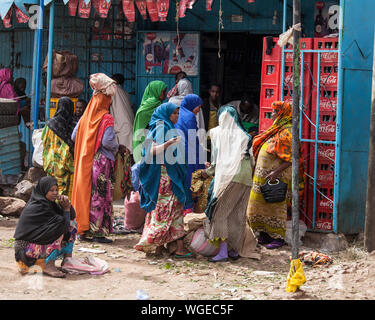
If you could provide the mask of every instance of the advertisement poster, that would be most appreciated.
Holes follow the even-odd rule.
[[[151,32],[153,33],[146,33],[143,48],[143,53],[146,72],[154,74],[175,74],[181,71],[187,72],[187,75],[194,76],[198,75],[199,67],[199,34],[180,33],[180,42],[178,42],[178,38],[176,33]]]
[[[317,37],[323,37],[338,33],[339,23],[339,15],[340,9],[338,1],[331,1],[327,2],[319,1],[315,3],[314,24],[314,31],[315,29],[314,36]]]

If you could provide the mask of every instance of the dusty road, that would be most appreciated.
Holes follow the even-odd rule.
[[[96,256],[107,261],[110,267],[110,272],[102,276],[80,275],[69,275],[64,279],[56,279],[39,275],[30,275],[22,276],[18,273],[14,259],[14,252],[12,239],[17,219],[0,221],[0,299],[47,299],[65,300],[122,299],[135,300],[138,288],[147,292],[152,300],[157,299],[167,300],[172,299],[226,300],[235,299],[255,300],[296,299],[375,299],[375,254],[367,255],[359,246],[351,246],[347,251],[331,255],[335,261],[328,267],[318,268],[304,267],[307,282],[298,293],[285,293],[286,278],[289,270],[290,247],[285,247],[281,250],[267,250],[263,248],[261,261],[242,258],[234,262],[215,264],[209,263],[206,258],[177,261],[167,257],[160,260],[146,258],[144,254],[132,248],[141,235],[135,234],[111,237],[116,241],[110,245],[95,245],[76,241],[74,255],[85,256],[89,254],[77,251],[81,247],[103,249],[107,252]]]

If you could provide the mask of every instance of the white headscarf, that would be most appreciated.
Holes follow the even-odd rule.
[[[184,97],[189,94],[192,94],[193,92],[192,84],[189,80],[185,79],[181,79],[178,83],[177,85],[178,91],[178,95],[176,96],[171,97],[169,100],[169,102],[173,103],[179,107]]]
[[[112,103],[110,107],[110,112],[114,119],[114,128],[116,137],[118,144],[123,145],[132,153],[132,143],[133,131],[134,115],[128,94],[120,85],[116,85],[116,92],[112,99]]]
[[[98,73],[90,75],[90,78],[89,83],[94,92],[93,93],[94,96],[100,92],[106,95],[113,96],[115,93],[115,88],[114,84],[117,83],[112,79],[103,73]]]
[[[218,119],[219,125],[209,131],[209,134],[214,148],[213,152],[215,168],[215,176],[213,192],[213,195],[216,199],[220,197],[234,177],[239,171],[241,162],[248,150],[248,145],[251,137],[241,129],[235,117],[230,113],[230,109],[235,110],[233,107],[223,107]]]

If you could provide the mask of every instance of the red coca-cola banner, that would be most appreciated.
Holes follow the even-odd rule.
[[[123,0],[122,3],[123,7],[123,11],[125,16],[129,22],[134,22],[135,20],[135,11],[134,0]]]
[[[19,23],[27,23],[29,21],[30,17],[28,16],[23,12],[18,7],[14,6],[15,10],[15,12],[18,24]]]
[[[146,0],[136,0],[136,3],[137,7],[143,18],[145,21],[147,18],[147,7]]]
[[[157,0],[158,15],[161,22],[162,21],[166,21],[167,19],[168,12],[169,8],[169,0]]]
[[[100,0],[99,15],[102,18],[107,18],[109,9],[110,9],[111,3],[111,1],[107,2],[107,0]]]
[[[185,14],[187,7],[188,0],[180,0],[179,5],[179,18],[181,18],[185,17]]]
[[[96,13],[99,14],[100,2],[100,0],[92,0],[92,3]]]
[[[78,11],[79,17],[84,18],[86,19],[90,17],[91,4],[91,0],[90,2],[86,4],[84,0],[80,0],[79,3]]]
[[[147,5],[147,9],[151,20],[153,22],[159,21],[158,10],[157,8],[157,4],[156,0],[146,0]]]
[[[193,9],[193,5],[195,4],[196,0],[189,0],[187,4],[187,8],[189,9]]]
[[[206,0],[206,9],[207,11],[211,11],[212,9],[213,0]]]
[[[68,12],[70,16],[76,16],[76,13],[78,5],[79,0],[70,0],[68,4]]]

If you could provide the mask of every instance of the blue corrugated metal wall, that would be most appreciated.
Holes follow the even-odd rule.
[[[374,22],[375,2],[371,0],[344,0],[344,21],[342,45],[343,93],[342,135],[340,171],[340,188],[338,208],[338,232],[352,234],[364,231],[368,163],[369,133],[371,102],[372,70],[374,38]]]

